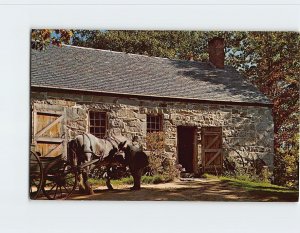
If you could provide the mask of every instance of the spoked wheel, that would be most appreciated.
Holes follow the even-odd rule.
[[[78,177],[78,175],[74,166],[71,166],[68,162],[61,160],[56,162],[49,165],[46,170],[44,179],[43,188],[43,192],[46,197],[50,200],[59,199],[66,199],[72,194],[75,189],[77,185]]]
[[[36,199],[39,195],[42,188],[43,178],[43,168],[40,159],[37,154],[31,151],[30,154],[30,168],[29,166],[30,172],[29,191],[30,199]]]
[[[30,199],[36,199],[40,193],[42,188],[43,178],[43,169],[41,161],[38,155],[35,153],[31,151],[30,150],[29,165],[29,193]]]

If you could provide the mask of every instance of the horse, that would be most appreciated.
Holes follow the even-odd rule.
[[[117,148],[126,148],[126,143],[130,141],[126,138],[120,135],[120,136],[109,137],[102,139],[100,139],[93,135],[88,133],[84,133],[76,136],[75,138],[68,143],[68,159],[74,164],[80,167],[82,165],[95,160],[95,162],[88,166],[86,166],[80,170],[79,181],[79,188],[81,192],[88,194],[93,194],[93,191],[90,186],[88,182],[88,178],[91,168],[94,166],[100,165],[105,167],[107,175],[106,178],[106,184],[109,190],[113,188],[110,182],[110,178],[111,168],[114,166],[125,167],[125,158],[124,154]],[[97,159],[99,164],[96,163]]]
[[[142,151],[142,147],[136,146],[136,142],[129,139],[121,135],[112,135],[104,139],[100,139],[91,134],[85,133],[74,137],[76,138],[69,142],[68,157],[73,159],[76,165],[81,165],[91,161],[94,159],[98,159],[101,166],[105,166],[107,172],[106,183],[107,189],[113,189],[110,180],[111,168],[114,166],[124,167],[129,166],[129,168],[134,180],[134,186],[130,189],[135,190],[140,189],[140,185],[143,168],[148,165],[148,159],[146,154]],[[90,171],[90,166],[86,166],[81,172],[79,179],[79,187],[80,191],[89,194],[94,194],[88,182],[88,178]]]
[[[137,136],[134,136],[132,143],[128,144],[124,143],[119,145],[119,149],[120,151],[124,151],[125,155],[125,164],[129,166],[129,168],[130,172],[133,177],[134,181],[134,185],[129,189],[134,190],[138,190],[142,187],[140,187],[141,181],[141,177],[143,173],[144,168],[149,165],[148,157],[147,156],[143,151],[143,150],[142,146],[138,144],[138,140]]]

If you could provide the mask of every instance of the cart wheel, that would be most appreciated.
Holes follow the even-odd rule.
[[[39,195],[42,188],[43,178],[43,169],[42,164],[38,155],[35,153],[31,151],[30,154],[30,168],[29,166],[30,172],[29,191],[30,199],[36,199]]]
[[[78,177],[78,175],[74,166],[71,166],[68,162],[61,160],[56,162],[49,165],[46,169],[44,177],[44,182],[42,188],[44,194],[49,200],[60,199],[66,199],[72,194],[75,189],[77,185]]]

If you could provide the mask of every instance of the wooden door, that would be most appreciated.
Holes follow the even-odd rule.
[[[64,109],[58,105],[55,109],[55,106],[49,105],[50,106],[45,105],[41,105],[35,104],[33,112],[33,143],[35,146],[35,151],[40,153],[41,157],[55,157],[62,154],[66,158],[67,147],[65,138],[66,134],[64,129],[65,119]]]
[[[197,159],[196,138],[196,127],[182,126],[178,126],[177,130],[178,148],[178,163],[182,165],[184,169],[185,168],[186,172],[191,173],[196,172],[197,163]]]
[[[220,127],[202,127],[201,134],[201,138],[202,156],[201,154],[203,172],[215,174],[219,174],[222,172],[223,162],[222,137],[222,128]]]

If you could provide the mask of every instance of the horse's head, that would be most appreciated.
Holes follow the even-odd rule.
[[[125,137],[121,138],[124,139],[119,143],[118,147],[119,151],[122,151],[126,152],[126,150],[129,150],[131,146],[139,144],[139,141],[138,136],[134,136],[132,140],[126,139]]]
[[[143,149],[141,145],[140,146],[136,140],[133,140],[131,144],[127,144],[126,141],[119,144],[119,150],[120,150],[124,151],[125,157],[125,161],[126,165],[128,165],[132,167],[135,167],[135,169],[141,169],[147,166],[148,166],[149,163],[147,155],[143,152]]]
[[[120,154],[121,152],[124,157],[125,164],[128,165],[129,163],[129,158],[131,153],[130,144],[129,145],[127,141],[122,141],[124,142],[119,143],[118,147],[118,151]]]
[[[119,148],[113,147],[109,152],[108,156],[104,159],[108,164],[116,166],[122,167],[126,166],[125,157],[125,153],[121,150]]]

